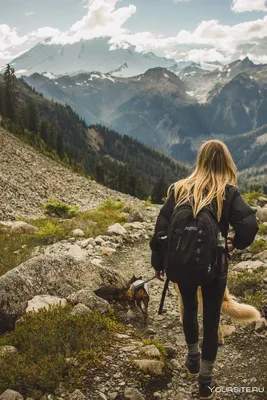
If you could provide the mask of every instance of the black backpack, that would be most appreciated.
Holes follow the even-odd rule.
[[[219,226],[216,213],[216,208],[213,202],[202,209],[194,219],[191,203],[188,202],[175,208],[169,223],[168,234],[168,247],[166,257],[166,273],[169,280],[177,283],[202,285],[208,283],[213,280],[216,274],[217,249],[217,240],[219,232]]]

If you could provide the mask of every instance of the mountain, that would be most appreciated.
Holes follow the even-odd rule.
[[[13,86],[16,94],[14,116],[8,120],[5,115],[5,92],[0,92],[0,121],[14,133],[24,140],[66,165],[94,179],[108,187],[144,198],[151,194],[153,188],[162,176],[165,180],[166,184],[170,184],[180,176],[184,176],[187,172],[185,166],[165,155],[145,146],[136,140],[119,134],[100,125],[88,127],[86,123],[74,112],[69,105],[65,106],[48,100],[29,87],[24,81],[14,78]],[[2,87],[3,78],[0,74],[0,87]]]
[[[101,123],[124,134],[128,134],[148,145],[172,154],[171,147],[179,142],[179,137],[186,137],[189,131],[198,132],[200,124],[196,116],[194,121],[192,109],[196,101],[187,91],[187,87],[179,77],[166,69],[154,68],[141,75],[130,78],[120,78],[100,73],[81,74],[73,77],[64,76],[55,80],[36,74],[24,78],[28,84],[47,97],[61,103],[70,105],[88,124]],[[188,110],[184,110],[188,106]]]
[[[58,44],[51,44],[51,39],[47,39],[40,43],[11,62],[12,67],[14,67],[18,75],[30,75],[34,73],[47,74],[51,77],[56,77],[64,75],[75,75],[92,71],[97,71],[103,73],[109,73],[115,76],[127,77],[141,74],[151,68],[160,67],[168,68],[176,64],[174,60],[156,56],[153,52],[137,52],[134,46],[129,44],[125,44],[124,48],[118,48],[110,50],[109,38],[96,38],[98,39],[84,40],[71,44],[64,45]]]

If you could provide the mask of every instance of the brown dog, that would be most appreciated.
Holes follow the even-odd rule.
[[[126,285],[126,287],[120,289],[113,287],[102,287],[95,291],[96,295],[110,302],[114,301],[121,302],[128,302],[132,306],[137,306],[141,311],[144,317],[144,321],[146,326],[148,315],[149,293],[147,284],[142,280],[142,276],[137,278],[134,274],[133,276]]]
[[[233,295],[232,297],[226,287],[222,304],[221,311],[224,316],[230,317],[232,321],[238,324],[248,324],[252,322],[257,321],[261,318],[260,312],[253,306],[242,303],[238,303]],[[178,294],[179,301],[180,319],[182,323],[183,312],[184,311],[182,298],[177,284],[174,284],[174,288]],[[197,295],[198,301],[198,307],[201,314],[203,315],[203,301],[201,287],[198,287]],[[219,338],[219,344],[224,344],[224,335],[223,328],[221,324],[219,324],[218,332]]]

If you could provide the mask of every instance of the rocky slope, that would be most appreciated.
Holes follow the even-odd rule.
[[[0,174],[0,220],[6,220],[13,219],[17,216],[26,216],[29,218],[39,217],[43,215],[41,207],[47,202],[49,198],[57,198],[72,205],[78,205],[82,211],[95,207],[110,196],[117,198],[126,199],[133,203],[138,203],[138,200],[130,196],[119,193],[104,187],[77,174],[33,149],[8,132],[0,128],[0,163],[1,167]]]
[[[97,286],[110,284],[123,285],[134,273],[148,279],[154,275],[150,265],[150,254],[148,240],[153,230],[159,207],[149,207],[143,210],[143,221],[136,221],[124,225],[133,227],[130,231],[119,230],[108,236],[103,235],[97,238],[88,240],[70,239],[39,250],[39,254],[32,259],[0,278],[0,287],[2,310],[5,303],[9,306],[3,311],[10,316],[12,310],[16,310],[18,316],[25,312],[28,300],[35,296],[28,306],[37,309],[45,300],[35,295],[48,294],[48,305],[59,301],[51,296],[67,297],[67,301],[74,305],[74,313],[87,313],[91,309],[98,309],[102,312],[110,306],[104,301],[96,298],[93,291]],[[144,328],[142,316],[138,312],[126,311],[121,308],[117,308],[119,319],[127,325],[125,334],[118,334],[116,339],[105,356],[101,368],[86,372],[88,390],[69,393],[60,384],[53,399],[58,400],[66,399],[95,400],[189,400],[197,397],[197,381],[186,379],[182,367],[186,354],[186,348],[178,312],[177,296],[172,287],[166,298],[164,315],[157,314],[163,283],[155,280],[149,284],[150,292],[149,317],[148,327]],[[215,372],[217,380],[223,391],[217,395],[217,399],[231,399],[251,400],[255,399],[255,393],[234,393],[225,391],[227,387],[257,387],[262,391],[267,379],[265,366],[267,361],[266,344],[267,336],[266,321],[262,321],[254,332],[254,327],[242,328],[237,326],[234,334],[226,339],[225,345],[219,349]],[[267,253],[257,256],[264,261],[251,260],[251,254],[247,251],[233,261],[233,270],[243,271],[258,268],[265,268],[265,282],[266,277]],[[169,374],[164,376],[165,367],[160,358],[160,353],[154,345],[147,346],[144,342],[145,338],[160,341],[166,349],[169,358],[168,362]],[[12,290],[7,289],[16,283],[22,288],[19,296]],[[261,400],[265,399],[265,393],[259,391],[256,398]],[[1,400],[8,400],[10,392],[2,394]],[[47,394],[42,400],[50,400],[52,395]],[[59,268],[64,262],[65,275]],[[242,368],[236,368],[237,359]],[[64,275],[69,278],[64,283]],[[239,263],[240,258],[247,261]],[[134,366],[138,366],[139,375]],[[223,320],[224,325],[230,323]],[[139,378],[144,374],[143,380]]]

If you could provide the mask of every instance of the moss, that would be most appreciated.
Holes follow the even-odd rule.
[[[253,254],[256,254],[261,252],[267,249],[267,244],[266,240],[262,239],[258,239],[260,240],[255,240],[249,248],[248,250]]]
[[[114,319],[113,315],[103,316],[96,312],[83,316],[73,316],[70,312],[72,307],[68,305],[64,307],[52,307],[48,310],[44,309],[36,313],[30,313],[25,315],[16,326],[14,331],[3,336],[0,340],[0,345],[11,345],[17,348],[19,352],[0,357],[0,392],[9,389],[17,390],[25,396],[39,397],[36,393],[42,394],[54,391],[59,382],[63,382],[68,389],[82,388],[84,383],[83,377],[87,370],[99,365],[105,352],[114,340],[115,332],[120,331],[121,327]]]
[[[165,348],[161,343],[156,340],[145,339],[142,341],[144,345],[153,345],[159,350],[160,354],[160,361],[164,362],[166,365],[167,359],[167,352]]]
[[[260,235],[264,235],[263,236],[267,235],[267,225],[263,224],[261,224],[260,223],[259,228],[258,234]]]

